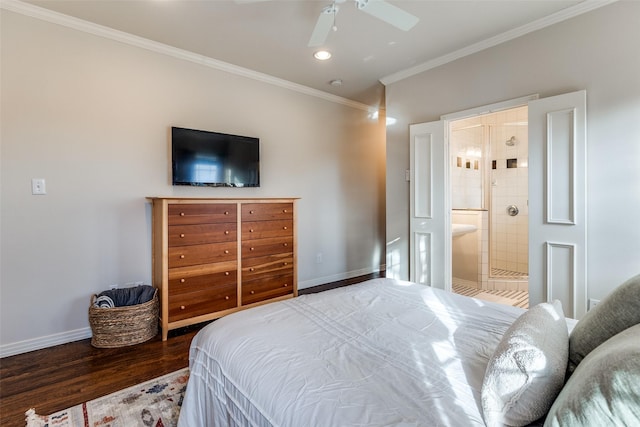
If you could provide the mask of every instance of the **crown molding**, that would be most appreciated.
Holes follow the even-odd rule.
[[[566,20],[615,2],[618,0],[585,0],[579,4],[569,7],[550,15],[500,34],[473,44],[458,50],[423,63],[381,78],[379,81],[385,86],[405,79],[472,54],[476,53],[522,36],[546,27]]]
[[[370,112],[377,108],[289,81],[202,55],[144,38],[63,14],[17,0],[0,0],[0,8],[34,18],[122,43],[204,66],[290,90],[353,108]]]

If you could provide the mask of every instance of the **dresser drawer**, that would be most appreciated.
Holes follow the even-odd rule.
[[[168,280],[168,291],[170,299],[180,294],[204,290],[219,286],[232,285],[235,287],[237,283],[237,272],[235,270],[197,276],[188,276],[178,277]]]
[[[272,277],[267,279],[259,279],[242,283],[242,304],[244,305],[266,300],[291,294],[293,294],[293,275],[288,275]]]
[[[235,223],[223,223],[219,224],[206,224],[184,225],[176,225],[168,227],[168,244],[170,247],[179,246],[200,244],[222,242],[235,242],[237,239],[237,228]]]
[[[168,269],[168,280],[187,278],[212,274],[221,273],[230,273],[237,270],[238,265],[236,260],[231,260],[231,261],[203,264],[199,264],[191,266],[177,267]]]
[[[168,225],[175,225],[213,223],[228,222],[235,223],[237,220],[237,206],[234,204],[209,204],[205,203],[199,204],[168,204]]]
[[[229,242],[227,243],[221,243],[186,246],[178,246],[168,248],[168,269],[173,268],[201,264],[237,260],[237,242]]]
[[[281,254],[252,258],[250,258],[242,261],[242,272],[243,282],[246,280],[251,280],[261,276],[266,277],[270,277],[279,275],[290,274],[293,272],[293,253],[287,253]]]
[[[288,236],[286,237],[278,237],[263,239],[249,240],[242,242],[242,259],[265,256],[270,254],[289,253],[293,251],[293,236]]]
[[[168,303],[169,319],[170,322],[186,319],[197,316],[209,314],[215,312],[237,307],[237,287],[234,283],[228,285],[216,286],[209,289],[181,294],[176,295],[169,299]]]
[[[258,221],[242,222],[242,240],[244,241],[248,240],[269,238],[276,237],[284,237],[293,236],[293,220],[279,220],[277,221]]]
[[[293,219],[293,203],[243,203],[241,209],[242,221],[284,220]]]

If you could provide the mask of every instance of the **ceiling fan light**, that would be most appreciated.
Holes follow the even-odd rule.
[[[322,61],[327,60],[331,58],[331,53],[325,50],[318,50],[320,51],[316,51],[313,56],[317,59]]]

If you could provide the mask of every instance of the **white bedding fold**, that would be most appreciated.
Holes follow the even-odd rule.
[[[260,427],[349,426],[463,426],[484,425],[480,408],[480,391],[486,365],[503,333],[524,310],[459,296],[421,285],[389,279],[376,279],[359,284],[262,306],[230,315],[216,321],[199,332],[192,343],[190,358],[191,375],[180,415],[179,427],[211,427],[244,426]]]

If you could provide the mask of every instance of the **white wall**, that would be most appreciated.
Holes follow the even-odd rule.
[[[620,1],[585,14],[387,86],[386,91],[387,114],[398,119],[398,125],[387,129],[387,238],[388,252],[400,260],[397,270],[400,277],[408,278],[408,184],[404,180],[404,172],[409,166],[408,124],[438,120],[441,115],[536,93],[543,97],[587,89],[587,185],[588,297],[600,299],[627,278],[640,272],[640,226],[637,219],[640,207],[640,56],[637,49],[640,36],[640,2]]]
[[[145,196],[262,197],[300,197],[298,231],[299,283],[302,288],[380,270],[384,260],[384,186],[385,142],[384,125],[369,120],[365,110],[215,69],[2,9],[1,116],[1,209],[0,356],[89,336],[87,312],[91,295],[115,283],[151,282],[150,208]],[[170,186],[169,132],[172,125],[259,137],[261,141],[261,189],[190,188]],[[47,196],[31,196],[31,178],[46,178]],[[322,263],[317,263],[317,253],[322,253]]]

